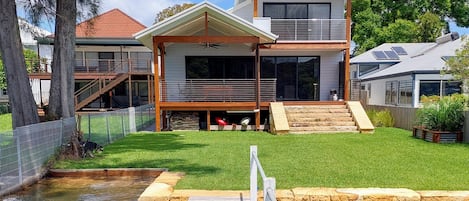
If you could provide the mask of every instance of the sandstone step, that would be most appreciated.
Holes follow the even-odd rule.
[[[333,108],[340,109],[347,108],[345,104],[343,105],[311,105],[295,106],[285,106],[285,109],[294,109],[311,108]]]
[[[307,127],[326,126],[355,126],[355,122],[351,121],[327,121],[309,122],[302,122],[296,121],[290,123],[290,127]]]
[[[300,116],[304,117],[304,116],[312,118],[323,117],[347,117],[351,116],[351,113],[290,113],[286,112],[287,118],[292,117]]]
[[[353,119],[351,116],[343,117],[332,116],[326,117],[322,116],[316,117],[298,116],[291,116],[293,117],[288,117],[290,123],[291,122],[312,122],[331,121],[353,121]]]
[[[355,126],[318,126],[316,127],[291,127],[290,130],[291,133],[300,132],[309,132],[313,133],[317,131],[336,132],[342,132],[357,131],[357,127]]]
[[[349,111],[348,109],[334,108],[307,108],[303,109],[288,109],[287,108],[286,113],[349,113]]]

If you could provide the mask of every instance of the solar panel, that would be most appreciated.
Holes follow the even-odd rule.
[[[397,52],[391,51],[384,51],[384,52],[389,60],[399,60],[399,58],[398,54],[395,53]]]
[[[455,56],[443,56],[440,58],[446,62],[451,58]]]
[[[394,46],[396,47],[391,47],[391,49],[399,55],[408,55],[408,54],[403,47],[399,46]]]
[[[386,60],[388,59],[386,55],[383,51],[373,51],[372,53],[374,57],[378,60]]]

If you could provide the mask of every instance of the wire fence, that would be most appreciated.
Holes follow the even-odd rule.
[[[0,195],[4,195],[21,187],[22,185],[34,182],[43,176],[46,171],[45,165],[49,159],[64,142],[68,142],[75,129],[76,122],[74,117],[60,120],[19,127],[13,131],[0,133]]]
[[[103,145],[109,144],[118,139],[125,137],[127,134],[143,130],[154,123],[155,116],[154,109],[154,105],[146,105],[135,108],[131,108],[110,112],[78,116],[78,121],[74,118],[67,118],[62,120],[46,122],[17,128],[13,131],[5,132],[0,132],[0,198],[19,189],[24,185],[30,184],[42,178],[47,171],[47,162],[56,152],[62,146],[66,146],[78,125],[85,138]]]

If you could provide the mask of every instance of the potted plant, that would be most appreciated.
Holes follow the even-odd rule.
[[[464,111],[467,99],[464,95],[458,94],[452,94],[454,95],[444,97],[438,100],[431,98],[422,98],[423,102],[423,107],[417,110],[417,120],[418,126],[414,127],[414,136],[428,140],[426,141],[439,142],[443,138],[456,141],[462,141],[462,131],[464,119]]]

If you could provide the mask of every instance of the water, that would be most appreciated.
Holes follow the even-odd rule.
[[[58,201],[106,201],[111,200],[120,201],[137,200],[141,193],[154,181],[155,177],[146,176],[144,177],[81,177],[83,178],[67,177],[59,178],[59,177],[43,179],[37,183],[14,195],[4,196],[3,201],[33,201],[37,200]]]

